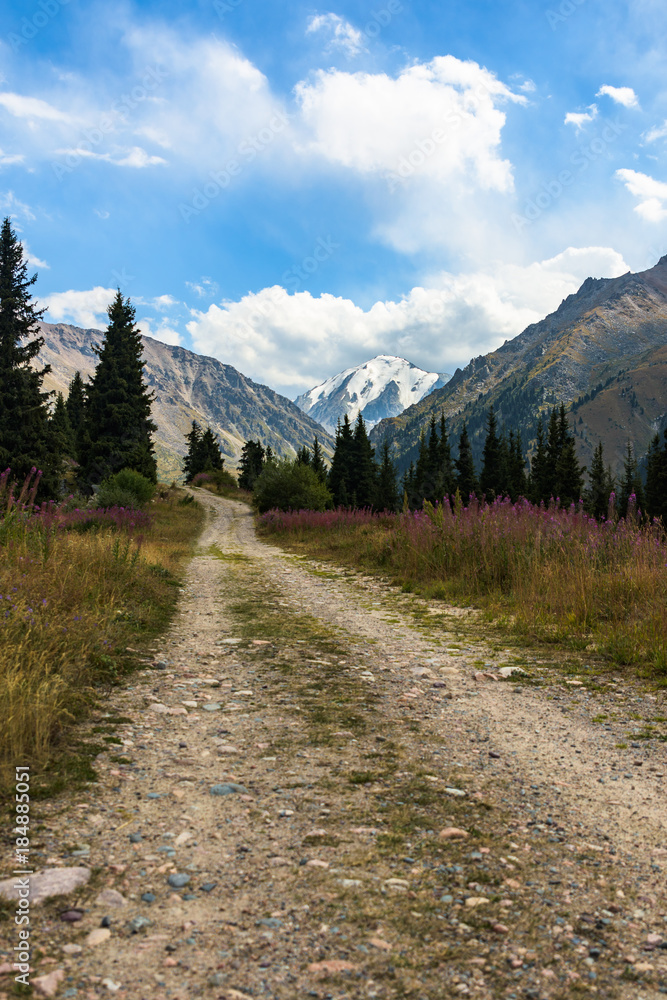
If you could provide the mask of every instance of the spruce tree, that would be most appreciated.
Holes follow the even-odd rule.
[[[72,431],[74,442],[74,451],[71,457],[81,464],[82,458],[87,452],[88,444],[86,422],[86,392],[83,380],[79,371],[76,371],[69,385],[67,398],[65,404],[69,421]]]
[[[473,459],[472,449],[466,425],[464,422],[458,445],[458,457],[455,462],[456,472],[456,484],[465,505],[467,504],[469,497],[479,491],[479,487]]]
[[[440,422],[439,455],[439,478],[438,485],[439,499],[443,500],[445,496],[450,496],[454,494],[456,490],[456,476],[444,411],[442,412]]]
[[[64,458],[74,459],[75,455],[75,439],[64,398],[61,392],[58,392],[54,409],[49,422],[49,433],[54,451]]]
[[[310,466],[311,462],[311,453],[309,447],[305,445],[298,449],[296,456],[296,463],[300,465]]]
[[[429,474],[429,450],[425,430],[422,428],[420,435],[419,451],[412,481],[412,491],[409,495],[410,506],[415,509],[423,507],[424,499],[430,499],[427,494]]]
[[[354,492],[353,477],[354,453],[354,441],[352,428],[347,414],[345,414],[342,422],[338,422],[336,430],[334,453],[328,475],[328,486],[333,498],[335,506],[349,506]]]
[[[374,449],[369,440],[363,416],[359,413],[355,424],[352,449],[353,463],[353,484],[357,507],[372,507],[376,497],[376,481],[377,467],[374,460]]]
[[[548,496],[542,498],[547,500],[552,497],[556,500],[560,495],[558,480],[557,466],[564,445],[563,426],[559,419],[558,410],[554,407],[551,411],[547,434],[545,478],[544,488]]]
[[[43,471],[39,494],[54,496],[58,488],[59,456],[53,453],[48,431],[49,421],[48,399],[51,394],[42,390],[43,379],[51,371],[48,365],[40,370],[33,369],[31,361],[36,358],[44,342],[35,326],[43,314],[32,301],[31,288],[36,281],[36,274],[29,278],[22,246],[6,217],[0,231],[0,468],[11,467],[13,478],[21,483],[33,468]]]
[[[607,471],[604,464],[603,445],[601,439],[595,450],[590,469],[588,487],[584,494],[584,504],[587,512],[598,519],[603,518],[607,513],[609,497],[611,490]]]
[[[209,425],[206,429],[202,436],[201,443],[201,448],[203,469],[200,471],[212,471],[221,470],[224,465],[224,459],[222,455],[217,435],[216,436]]]
[[[378,510],[394,512],[398,509],[398,495],[395,463],[391,458],[388,441],[385,437],[381,447],[381,454],[376,483],[376,495],[374,505]]]
[[[480,479],[480,490],[489,502],[502,493],[504,476],[503,461],[503,452],[501,440],[498,434],[497,423],[493,407],[492,405],[488,410],[485,442],[483,449],[483,461]]]
[[[665,444],[662,448],[660,437],[657,433],[652,441],[648,451],[647,460],[646,483],[646,510],[650,518],[661,519],[663,526],[667,527],[667,429],[665,435]]]
[[[557,492],[562,506],[568,506],[572,503],[577,503],[583,496],[583,474],[586,468],[580,464],[577,457],[575,439],[571,434],[567,434],[556,464],[556,474]]]
[[[643,511],[645,507],[645,500],[643,484],[639,472],[638,465],[630,440],[627,443],[623,477],[621,481],[618,502],[618,512],[620,517],[626,517],[628,512],[629,500],[631,496],[635,496],[635,510],[639,509]]]
[[[184,476],[185,484],[192,482],[195,475],[202,471],[201,466],[201,447],[202,435],[201,428],[197,421],[193,420],[191,428],[186,437],[188,447],[186,455],[183,461],[182,469]]]
[[[409,467],[404,473],[401,485],[404,505],[405,507],[406,501],[408,509],[415,509],[423,503],[423,499],[419,504],[417,501],[416,482],[416,471],[414,462],[411,462]]]
[[[508,447],[508,465],[509,493],[514,503],[521,497],[527,497],[528,487],[525,459],[523,452],[520,432],[510,431]]]
[[[320,444],[317,436],[314,437],[311,459],[311,466],[322,483],[326,485],[327,476],[327,472]]]
[[[141,335],[135,324],[135,311],[129,299],[124,299],[119,290],[108,310],[109,322],[103,344],[94,348],[99,360],[87,392],[86,425],[89,438],[88,454],[82,456],[85,482],[91,486],[126,467],[137,471],[153,482],[158,480],[152,435],[157,428],[150,415],[153,396],[144,384]]]
[[[537,423],[536,441],[536,448],[531,462],[529,490],[529,497],[533,503],[538,504],[542,502],[548,503],[551,497],[553,477],[550,473],[545,436],[543,419],[541,415]]]
[[[244,445],[240,459],[238,483],[240,488],[250,491],[254,488],[255,482],[261,473],[267,461],[273,458],[273,453],[269,456],[259,441],[249,440]]]

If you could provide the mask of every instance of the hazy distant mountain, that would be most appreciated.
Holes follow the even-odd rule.
[[[451,375],[427,372],[399,357],[380,355],[361,365],[343,371],[298,397],[295,401],[299,407],[329,430],[334,432],[337,421],[347,414],[352,422],[361,411],[368,426],[372,427],[384,418],[395,416],[436,389],[445,386]]]
[[[291,401],[265,386],[257,384],[231,367],[211,358],[201,356],[183,348],[166,345],[149,337],[143,337],[146,383],[156,392],[151,415],[157,424],[156,449],[159,476],[164,480],[178,479],[181,474],[181,459],[186,449],[185,436],[193,419],[204,425],[209,424],[219,436],[227,467],[235,467],[244,442],[250,438],[257,439],[280,455],[292,453],[304,445],[310,445],[317,434],[326,453],[331,453],[334,443],[325,430]],[[97,359],[91,347],[103,339],[103,332],[62,324],[39,323],[45,342],[37,360],[41,365],[48,361],[53,371],[45,380],[45,388],[60,390],[66,395],[68,385],[75,371],[79,369],[85,379],[93,372]]]
[[[633,444],[638,458],[646,451],[652,437],[667,424],[667,254],[651,269],[610,279],[587,278],[577,293],[568,296],[556,311],[530,327],[495,351],[472,360],[464,369],[457,369],[448,384],[393,419],[386,420],[375,427],[370,437],[377,446],[386,436],[403,468],[417,455],[420,431],[432,415],[445,411],[453,437],[457,440],[463,420],[467,422],[478,460],[481,452],[487,410],[492,403],[502,425],[521,433],[525,447],[534,435],[537,414],[562,401],[570,405],[580,458],[589,466],[595,446],[602,439],[606,460],[617,470],[621,465],[628,440]]]

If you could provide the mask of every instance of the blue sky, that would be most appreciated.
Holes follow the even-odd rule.
[[[39,276],[35,292],[51,320],[104,328],[106,306],[117,286],[133,300],[143,332],[215,357],[292,397],[327,377],[380,353],[398,354],[431,371],[449,372],[499,345],[554,308],[586,278],[649,268],[667,249],[667,9],[662,0],[515,0],[456,3],[390,1],[285,6],[258,0],[102,4],[83,0],[39,0],[2,6],[0,49],[0,210],[12,217]]]

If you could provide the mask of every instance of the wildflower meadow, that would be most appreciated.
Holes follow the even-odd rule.
[[[322,513],[269,511],[261,518],[261,532],[301,552],[384,573],[405,590],[455,603],[472,604],[487,611],[500,626],[528,637],[597,653],[611,662],[667,682],[667,538],[660,522],[646,523],[631,497],[626,518],[617,518],[613,494],[607,516],[599,521],[585,512],[581,503],[563,507],[554,501],[548,505],[502,499],[487,504],[471,497],[468,503],[424,504],[423,510],[393,514],[340,508]]]

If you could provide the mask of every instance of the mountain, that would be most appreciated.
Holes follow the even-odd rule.
[[[146,383],[156,393],[151,415],[159,427],[155,436],[159,478],[166,481],[181,478],[181,457],[186,453],[185,434],[189,431],[192,420],[211,427],[218,435],[227,467],[235,467],[245,440],[251,438],[258,439],[279,454],[291,454],[304,445],[310,446],[316,434],[326,454],[332,454],[333,441],[326,431],[291,401],[265,386],[257,384],[230,366],[180,347],[170,346],[148,337],[142,337],[145,363],[144,374]],[[40,332],[45,342],[36,360],[38,365],[50,364],[53,372],[45,378],[44,387],[67,393],[68,385],[77,369],[85,379],[93,372],[97,359],[92,347],[103,340],[103,332],[62,324],[39,323]]]
[[[402,469],[417,456],[420,432],[432,415],[446,414],[453,440],[457,440],[464,420],[468,425],[476,458],[480,461],[487,409],[493,404],[501,424],[521,433],[524,447],[534,438],[538,414],[563,401],[570,408],[580,459],[588,466],[599,439],[603,442],[606,461],[618,472],[629,440],[638,458],[646,451],[652,437],[667,424],[667,254],[651,269],[614,278],[588,278],[577,292],[567,297],[555,311],[495,351],[472,360],[464,369],[458,369],[448,383],[399,416],[380,422],[370,434],[376,446],[387,437]]]
[[[404,410],[447,382],[451,376],[424,371],[402,358],[385,355],[380,355],[361,365],[343,371],[298,397],[295,401],[297,406],[333,433],[337,421],[347,414],[352,422],[361,411],[367,425],[372,427],[382,419],[400,414]]]

